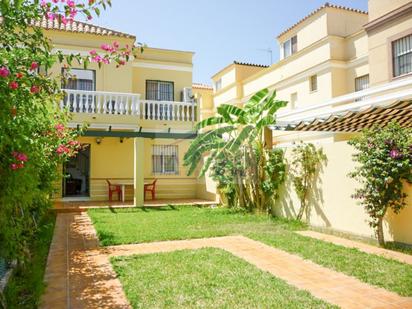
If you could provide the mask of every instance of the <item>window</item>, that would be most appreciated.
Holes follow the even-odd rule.
[[[314,75],[310,77],[310,91],[312,92],[317,91],[318,87],[317,82],[317,75]]]
[[[290,97],[290,107],[291,109],[295,109],[296,105],[297,97],[297,93],[295,92],[296,93],[292,93]]]
[[[148,100],[165,101],[174,101],[174,83],[172,82],[166,81],[162,81],[146,80],[146,99]]]
[[[67,80],[66,83],[63,83],[63,88],[68,89],[80,90],[91,91],[95,91],[96,84],[95,79],[95,71],[93,70],[79,69],[72,69],[68,72],[70,76]],[[63,69],[63,73],[65,73],[65,69]]]
[[[153,145],[152,152],[152,166],[153,174],[174,175],[179,175],[178,160],[178,145]]]
[[[355,92],[361,91],[366,89],[369,88],[369,74],[365,75],[355,78]],[[366,98],[364,97],[360,97],[362,98],[358,98],[354,101],[360,101]]]
[[[407,74],[412,72],[412,35],[404,37],[393,42],[392,43],[393,65],[393,76],[396,77]]]
[[[286,41],[281,45],[281,59],[287,58],[288,57],[293,54],[297,52],[297,37],[296,35]]]
[[[215,82],[214,85],[215,91],[219,91],[222,87],[222,80],[221,78]]]

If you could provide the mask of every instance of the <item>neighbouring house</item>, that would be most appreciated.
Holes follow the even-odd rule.
[[[187,176],[183,163],[183,157],[195,133],[194,126],[201,116],[201,105],[207,104],[207,100],[194,100],[192,88],[193,52],[144,47],[144,51],[123,66],[116,68],[116,64],[104,65],[100,68],[93,62],[86,70],[80,65],[73,65],[71,71],[74,76],[61,85],[66,94],[60,104],[62,108],[68,108],[72,115],[70,126],[74,128],[88,124],[85,134],[78,139],[85,147],[79,154],[63,166],[65,176],[58,186],[61,190],[56,198],[66,200],[108,200],[108,180],[112,183],[125,183],[123,199],[134,200],[135,205],[144,205],[144,185],[152,183],[156,179],[156,199],[194,199],[198,198],[214,200],[215,195],[212,187],[208,193],[205,181],[195,176]],[[74,22],[63,25],[57,20],[52,21],[44,20],[40,23],[46,35],[50,39],[55,50],[59,50],[66,54],[77,54],[86,55],[92,50],[100,50],[101,44],[111,44],[116,41],[122,46],[135,44],[136,38],[132,35],[81,22]],[[64,64],[56,65],[49,72],[58,76],[64,69]]]
[[[378,122],[383,124],[395,118],[404,126],[412,127],[412,2],[407,0],[369,0],[369,12],[327,3],[297,22],[277,36],[280,48],[280,60],[270,66],[234,62],[212,76],[213,90],[209,90],[213,97],[213,110],[222,103],[241,105],[262,88],[276,89],[278,98],[289,102],[288,106],[277,114],[277,125],[272,127],[273,144],[286,149],[287,157],[297,141],[313,142],[323,147],[329,161],[321,174],[307,219],[314,226],[369,237],[373,235],[373,231],[367,223],[367,215],[352,197],[357,183],[347,175],[355,167],[352,159],[353,149],[347,144],[347,140],[362,129]],[[409,195],[408,206],[398,216],[390,212],[386,219],[386,237],[395,241],[412,244],[412,186],[405,184],[405,190]],[[299,203],[289,179],[276,208],[276,214],[292,218],[296,215]]]

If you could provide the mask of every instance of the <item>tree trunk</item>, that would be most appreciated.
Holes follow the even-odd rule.
[[[384,235],[383,226],[383,217],[379,217],[378,219],[377,228],[377,235],[379,246],[384,247],[385,245]]]
[[[304,212],[306,208],[306,206],[305,201],[301,201],[301,206],[298,213],[297,218],[297,220],[301,221],[300,220],[302,219]]]

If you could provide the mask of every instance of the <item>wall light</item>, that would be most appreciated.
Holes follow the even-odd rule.
[[[99,137],[98,136],[95,140],[98,145],[101,144],[102,140],[103,139]]]
[[[120,137],[120,143],[123,143],[124,139],[124,137]]]

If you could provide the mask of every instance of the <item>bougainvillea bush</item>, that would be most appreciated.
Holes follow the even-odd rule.
[[[64,55],[58,52],[52,54],[52,47],[40,28],[33,26],[35,21],[44,18],[51,20],[59,19],[61,23],[70,23],[76,17],[82,16],[87,20],[100,12],[99,7],[110,5],[110,1],[102,0],[97,1],[91,0],[76,1],[64,0],[41,1],[35,0],[0,0],[0,172],[0,256],[10,260],[15,259],[22,264],[29,257],[28,244],[37,230],[39,222],[49,207],[53,188],[58,178],[59,165],[71,156],[75,155],[81,146],[74,140],[79,132],[66,128],[69,117],[68,113],[59,109],[58,104],[63,95],[59,89],[60,80],[47,74],[48,70],[57,62],[64,62],[68,68],[73,60],[86,66],[93,61],[100,65],[112,62],[123,65],[128,59],[133,47],[121,47],[116,43],[104,44],[98,54],[94,49],[86,58],[79,55]]]
[[[376,233],[380,245],[384,246],[383,220],[388,209],[392,209],[395,213],[399,213],[406,206],[406,194],[403,189],[404,183],[408,182],[412,183],[412,130],[407,128],[402,128],[397,122],[392,122],[386,127],[382,128],[378,126],[366,130],[348,143],[354,146],[357,152],[354,156],[354,160],[359,163],[355,171],[349,175],[358,180],[361,186],[354,195],[354,198],[358,199],[370,217],[369,223]]]

